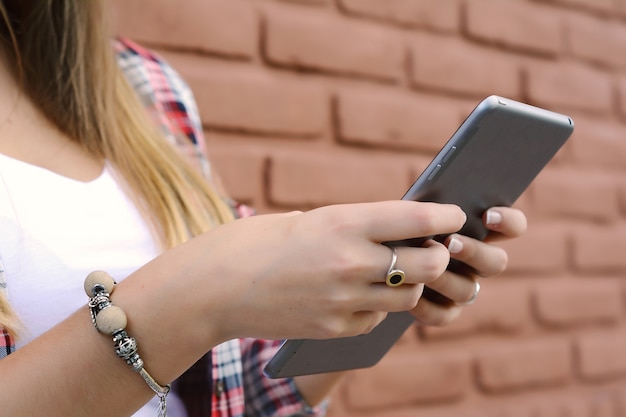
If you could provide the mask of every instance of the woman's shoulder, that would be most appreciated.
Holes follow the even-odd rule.
[[[195,106],[189,87],[182,77],[163,57],[153,50],[142,46],[126,38],[117,38],[114,42],[114,49],[118,65],[131,85],[140,95],[143,100],[150,100],[144,104],[165,103],[173,101],[183,102],[188,108]]]
[[[192,156],[191,163],[198,166],[205,175],[209,175],[210,170],[207,164],[207,155],[200,117],[193,93],[183,78],[163,57],[153,50],[142,46],[128,39],[121,37],[114,40],[114,49],[118,65],[130,85],[137,94],[140,100],[170,142],[180,149],[183,154]]]

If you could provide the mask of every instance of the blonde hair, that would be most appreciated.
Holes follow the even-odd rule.
[[[57,127],[91,154],[108,160],[121,176],[131,197],[147,216],[157,238],[164,248],[170,248],[217,225],[230,221],[234,217],[231,208],[201,174],[173,149],[151,119],[148,113],[116,64],[108,26],[104,0],[0,0],[0,37],[14,59],[17,78],[26,94]],[[16,320],[4,296],[0,290],[0,326],[10,331],[16,330]]]

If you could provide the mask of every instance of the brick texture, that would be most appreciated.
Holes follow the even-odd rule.
[[[404,92],[399,93],[394,90],[369,89],[357,91],[342,91],[338,94],[336,102],[336,117],[338,128],[337,137],[342,141],[351,143],[392,148],[406,148],[436,152],[443,144],[442,138],[450,137],[458,125],[462,111],[455,101],[430,95],[418,96]]]
[[[257,14],[251,3],[244,0],[187,0],[183,2],[173,2],[165,0],[154,0],[147,6],[146,2],[141,0],[114,0],[116,24],[118,32],[139,42],[177,48],[190,49],[239,57],[252,57],[257,53],[258,33],[258,21]]]
[[[549,167],[541,173],[532,190],[534,200],[542,202],[537,208],[540,213],[546,216],[557,217],[565,216],[600,221],[614,221],[619,218],[617,181],[619,176],[595,169],[578,169],[575,174],[570,168],[566,169],[554,168]],[[576,174],[580,174],[576,182],[568,180]]]
[[[553,9],[536,5],[532,3],[516,1],[504,2],[497,0],[472,0],[467,3],[466,26],[468,35],[480,41],[504,47],[542,55],[553,56],[558,54],[562,48],[563,17]]]
[[[586,12],[591,12],[601,14],[605,16],[617,11],[616,7],[620,3],[613,0],[538,0],[547,3],[552,3],[559,6],[578,8]]]
[[[611,75],[597,69],[578,63],[571,63],[565,62],[557,65],[553,63],[538,62],[533,60],[526,65],[527,95],[531,101],[546,107],[568,108],[585,111],[591,113],[611,113],[613,109],[613,97],[614,93]]]
[[[590,62],[596,64],[613,68],[622,69],[626,67],[626,57],[624,57],[623,51],[626,46],[626,28],[622,26],[619,22],[606,22],[603,18],[582,14],[573,14],[566,19],[568,35],[567,37],[569,52],[574,56]]]
[[[292,207],[309,207],[321,204],[345,203],[385,199],[398,199],[409,186],[407,169],[391,158],[371,155],[343,155],[337,152],[332,153],[322,152],[317,153],[284,151],[271,156],[269,176],[270,184],[268,197],[271,202],[279,206]],[[379,187],[387,185],[385,193],[381,193]]]
[[[533,388],[540,386],[548,386],[563,385],[571,376],[571,347],[566,341],[558,340],[539,340],[523,341],[507,345],[503,345],[496,349],[491,349],[486,353],[479,355],[477,359],[478,383],[486,391],[495,392]]]
[[[462,396],[470,385],[471,365],[468,355],[457,353],[437,353],[426,358],[415,355],[413,351],[399,350],[384,359],[384,364],[369,371],[360,370],[351,375],[346,382],[346,393],[348,402],[355,410],[372,410],[378,408],[405,406],[412,403],[453,400]],[[419,370],[403,378],[397,378],[397,374],[402,374],[407,368]],[[379,395],[381,386],[389,390],[389,395]]]
[[[373,28],[367,25],[340,17],[321,13],[302,13],[298,10],[274,7],[267,10],[265,16],[265,34],[263,47],[268,61],[276,65],[296,67],[301,69],[349,75],[359,75],[391,80],[398,80],[402,73],[404,58],[404,46],[399,36],[394,31],[384,28]]]
[[[204,63],[204,58],[170,53],[165,55],[179,70],[195,93],[196,99],[205,127],[228,131],[315,137],[321,135],[329,123],[330,109],[330,99],[324,89],[317,84],[295,79],[287,82],[268,72],[238,65],[222,65],[211,61]],[[203,67],[214,65],[211,71],[204,71]]]
[[[265,213],[296,209],[305,210],[323,205],[399,198],[480,99],[494,93],[571,115],[576,126],[575,135],[514,205],[527,212],[528,232],[515,241],[498,243],[509,253],[508,270],[500,276],[481,280],[482,289],[475,304],[467,307],[456,321],[445,327],[411,327],[383,360],[374,367],[349,373],[334,393],[328,417],[626,417],[626,139],[626,0],[315,0],[115,0],[111,2],[116,32],[157,50],[185,77],[195,94],[203,122],[212,163],[229,195]]]
[[[617,328],[609,332],[605,330],[586,334],[579,337],[576,342],[577,353],[579,357],[579,371],[581,378],[587,380],[610,379],[614,379],[626,374],[626,358],[621,353],[626,347],[626,338],[623,328]]]
[[[616,271],[626,266],[626,257],[623,256],[623,250],[626,246],[626,224],[611,224],[613,225],[583,226],[576,229],[573,233],[573,255],[574,265],[581,270]],[[590,233],[598,240],[590,239]]]
[[[516,60],[484,46],[470,43],[465,40],[443,36],[424,35],[416,37],[411,44],[411,80],[415,87],[458,94],[481,96],[487,91],[504,96],[515,98],[519,97],[521,93],[521,67]]]
[[[626,142],[622,139],[626,133],[625,127],[620,123],[616,123],[600,122],[592,119],[583,120],[579,117],[580,121],[577,125],[575,135],[569,145],[572,158],[575,159],[576,166],[593,168],[600,171],[608,168],[610,173],[617,169],[618,174],[614,178],[619,179],[619,171],[623,166],[623,156],[626,152]]]
[[[588,280],[553,279],[538,283],[533,289],[537,319],[547,326],[576,326],[596,322],[612,323],[619,322],[622,315],[622,301],[621,285],[619,281],[610,279],[593,278]]]
[[[383,2],[376,0],[338,0],[338,5],[346,14],[374,19],[392,25],[396,24],[402,26],[423,28],[443,32],[456,32],[460,31],[461,15],[461,2],[457,0],[442,1],[438,0],[424,0],[420,1],[408,0],[388,0]]]

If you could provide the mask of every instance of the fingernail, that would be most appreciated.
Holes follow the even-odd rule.
[[[448,245],[448,249],[450,253],[455,254],[460,252],[463,248],[463,244],[458,238],[452,237],[449,242]]]
[[[488,210],[486,213],[486,217],[485,221],[487,225],[496,225],[500,223],[502,219],[502,215],[498,212],[494,210]]]

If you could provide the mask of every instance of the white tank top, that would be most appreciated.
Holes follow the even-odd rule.
[[[97,269],[107,270],[118,282],[155,257],[160,252],[147,225],[132,202],[115,180],[111,167],[107,164],[99,177],[89,182],[80,182],[0,154],[0,255],[6,275],[9,299],[25,327],[25,333],[18,341],[18,349],[79,309],[84,309],[86,320],[91,320],[86,306],[87,298],[83,288],[84,277],[90,272]],[[184,417],[186,413],[172,392],[168,397],[168,417]],[[152,400],[133,417],[156,417],[156,400]]]

